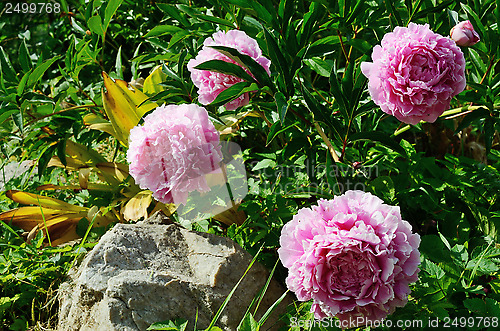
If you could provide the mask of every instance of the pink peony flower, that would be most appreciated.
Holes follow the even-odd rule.
[[[218,165],[222,158],[219,142],[219,134],[210,120],[207,111],[203,108],[194,104],[160,106],[144,118],[144,124],[134,127],[130,132],[127,159],[130,164],[129,172],[141,189],[150,189],[157,200],[164,203],[180,203],[185,204],[189,193],[193,191],[206,192],[210,191],[204,175],[219,169]]]
[[[444,37],[431,31],[428,24],[422,25],[411,23],[406,27],[397,27],[393,32],[385,34],[380,45],[374,47],[372,55],[373,62],[362,62],[361,68],[364,75],[369,79],[368,88],[373,101],[386,113],[393,115],[402,122],[415,125],[421,121],[434,122],[450,105],[451,98],[465,89],[465,59],[459,47],[448,37]]]
[[[280,259],[289,272],[286,282],[289,289],[294,292],[300,301],[313,300],[312,311],[317,319],[336,316],[343,321],[348,320],[350,326],[353,320],[360,327],[361,320],[381,320],[397,308],[405,305],[410,292],[409,284],[416,281],[418,277],[420,258],[418,248],[420,240],[419,234],[413,234],[409,223],[401,219],[399,207],[389,206],[372,194],[359,191],[349,191],[333,200],[319,200],[317,206],[302,209],[283,227],[280,239],[281,246],[278,251]]]
[[[459,23],[451,29],[450,34],[451,38],[455,41],[457,45],[462,46],[471,46],[475,44],[481,40],[477,32],[475,31],[473,26],[469,20],[467,20]]]
[[[198,65],[209,60],[220,60],[236,64],[239,64],[209,46],[225,46],[234,48],[243,54],[250,56],[257,62],[270,74],[270,60],[262,56],[262,52],[255,40],[248,36],[245,32],[237,30],[231,30],[227,32],[218,31],[204,41],[204,46],[195,58],[190,60],[187,65],[188,69],[191,73],[191,78],[195,86],[198,87],[199,101],[202,105],[207,105],[214,101],[218,94],[236,83],[244,81],[243,79],[230,75],[210,71],[193,69]],[[234,110],[249,103],[249,97],[248,93],[244,93],[240,97],[225,104],[226,110]]]

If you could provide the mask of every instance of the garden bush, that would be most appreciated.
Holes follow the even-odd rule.
[[[28,0],[21,2],[2,2],[0,17],[0,148],[2,155],[0,205],[0,326],[13,330],[54,328],[57,320],[57,288],[70,268],[117,222],[136,222],[160,210],[186,228],[229,236],[271,270],[296,301],[282,317],[283,329],[400,328],[446,327],[496,330],[500,316],[500,135],[500,4],[498,0],[344,0],[340,1],[274,0],[194,0],[184,1],[108,0],[52,0],[43,4]],[[159,321],[151,329],[190,329],[185,321]],[[262,323],[249,312],[240,324],[240,330],[258,330]],[[31,168],[14,176],[6,169],[26,160]]]

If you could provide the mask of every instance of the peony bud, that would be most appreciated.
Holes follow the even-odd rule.
[[[480,41],[480,38],[476,31],[475,31],[473,26],[469,20],[459,23],[451,29],[450,34],[451,38],[460,46],[471,46],[475,44]]]

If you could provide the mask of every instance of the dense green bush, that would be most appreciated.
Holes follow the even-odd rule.
[[[249,192],[239,209],[247,215],[244,224],[228,224],[216,217],[190,225],[195,229],[227,235],[254,255],[262,247],[258,259],[270,268],[276,263],[281,229],[301,208],[313,205],[319,198],[330,199],[354,188],[371,192],[389,204],[400,206],[402,215],[422,237],[419,281],[412,288],[409,303],[389,317],[392,321],[421,319],[424,326],[436,318],[454,327],[488,328],[477,322],[483,317],[500,318],[500,154],[499,150],[500,68],[500,2],[492,0],[318,1],[294,0],[206,0],[184,1],[60,0],[60,13],[7,13],[5,4],[0,15],[0,143],[3,167],[11,161],[35,160],[32,171],[6,181],[0,199],[3,213],[45,196],[87,208],[81,214],[59,206],[64,229],[48,230],[56,244],[84,236],[83,245],[50,247],[51,239],[22,221],[0,223],[0,324],[15,330],[40,325],[54,327],[56,307],[55,289],[86,243],[96,241],[113,223],[138,220],[125,215],[140,190],[125,170],[117,178],[101,164],[118,168],[125,164],[126,146],[105,126],[114,121],[103,104],[104,92],[113,95],[106,75],[135,84],[148,97],[133,104],[134,111],[143,106],[197,102],[197,91],[190,78],[186,63],[196,56],[206,38],[219,30],[241,29],[257,40],[265,56],[272,61],[270,78],[249,68],[260,84],[240,83],[206,107],[225,140],[240,144],[247,167]],[[381,111],[369,97],[366,77],[361,73],[360,62],[370,61],[371,52],[385,34],[411,22],[430,25],[431,30],[445,36],[457,22],[469,19],[482,39],[475,46],[462,48],[466,59],[467,88],[452,100],[451,108],[435,122],[408,126]],[[293,320],[312,320],[309,303],[297,303],[283,319],[293,327]],[[245,91],[253,91],[249,105],[231,112],[220,106]],[[149,199],[145,214],[159,209],[174,210]],[[283,283],[288,270],[279,265],[274,276]],[[244,330],[255,330],[254,318],[247,317]],[[42,230],[45,220],[43,214],[36,216]],[[34,195],[14,196],[20,190]],[[461,318],[476,318],[472,324]]]

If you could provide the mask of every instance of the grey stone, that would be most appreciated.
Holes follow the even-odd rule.
[[[21,162],[10,162],[3,165],[0,169],[0,191],[3,191],[5,183],[12,179],[20,176],[30,169],[36,162],[32,160],[26,160]],[[32,172],[36,174],[36,169]]]
[[[188,329],[192,329],[198,313],[197,328],[206,328],[224,300],[243,274],[253,257],[231,240],[211,234],[189,231],[174,224],[167,224],[166,217],[161,214],[156,214],[139,224],[118,224],[104,235],[100,241],[84,259],[79,267],[71,270],[68,281],[62,284],[59,290],[59,317],[58,330],[146,330],[152,323],[183,318],[189,320]],[[268,276],[267,270],[256,262],[237,289],[216,325],[226,330],[235,330],[251,302],[265,284]],[[285,292],[273,279],[259,308],[257,319]],[[273,328],[291,299],[286,298],[264,326]]]

